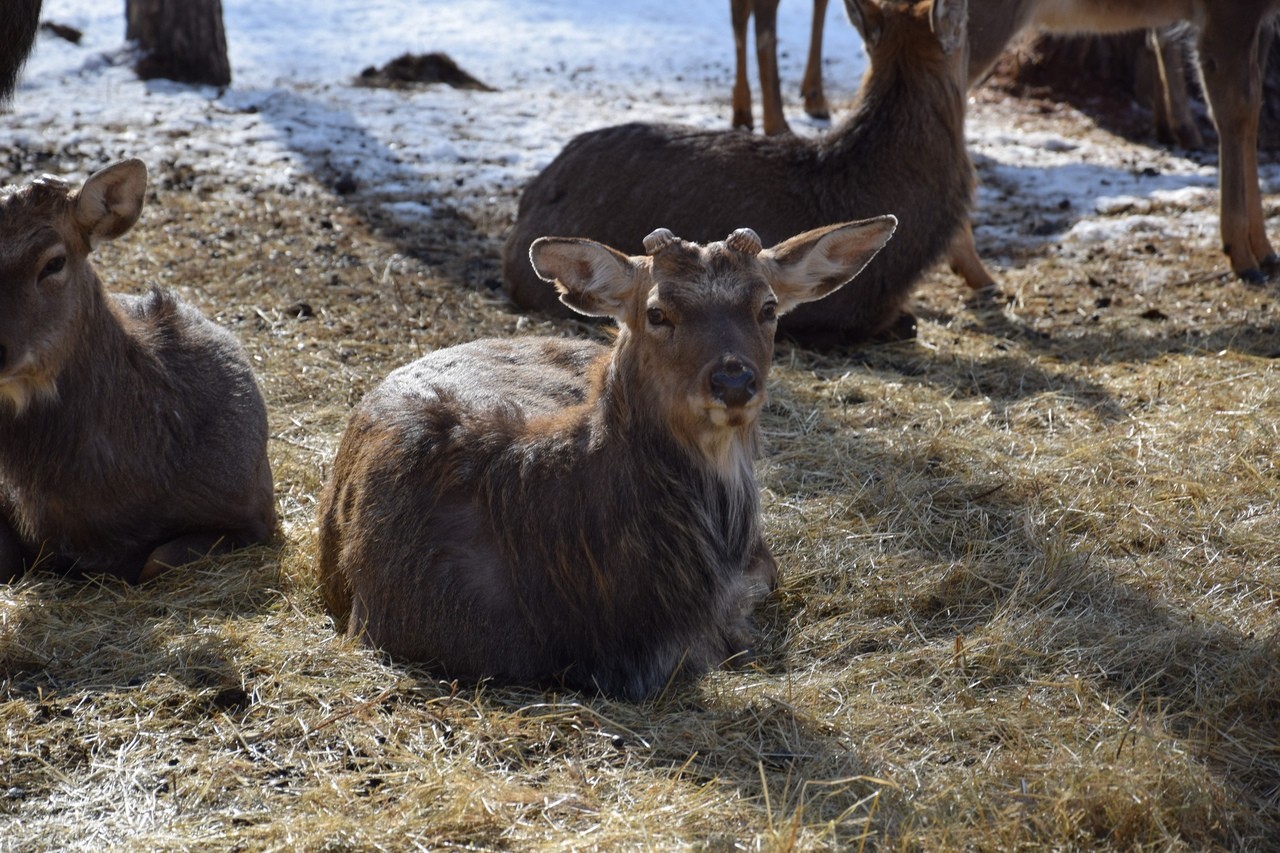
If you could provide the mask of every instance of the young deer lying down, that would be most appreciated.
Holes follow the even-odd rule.
[[[743,222],[751,222],[766,244],[833,221],[855,220],[887,212],[900,219],[898,235],[854,283],[821,302],[803,306],[784,319],[781,331],[815,347],[858,342],[894,327],[919,275],[940,257],[967,216],[974,178],[963,135],[966,72],[966,0],[845,0],[848,13],[860,22],[870,54],[870,68],[852,115],[828,136],[816,141],[787,136],[765,137],[668,125],[629,124],[587,132],[576,137],[524,190],[514,227],[504,247],[503,272],[509,295],[521,307],[553,311],[559,307],[528,265],[529,247],[540,234],[568,234],[636,252],[651,222],[666,220],[674,231],[699,242],[718,238]]]
[[[32,564],[72,573],[108,573],[138,582],[209,552],[266,540],[275,526],[272,480],[266,452],[266,410],[243,350],[233,336],[166,291],[154,290],[143,297],[107,294],[87,257],[96,243],[124,235],[139,218],[146,188],[146,168],[140,160],[126,160],[101,169],[76,190],[50,176],[0,194],[0,580],[10,580]]]
[[[741,228],[724,241],[700,247],[659,228],[644,240],[648,256],[633,258],[590,240],[542,237],[531,246],[532,265],[575,312],[616,319],[620,330],[612,347],[554,338],[479,341],[438,351],[393,372],[359,404],[341,442],[320,507],[319,558],[324,600],[339,626],[396,657],[428,663],[449,677],[530,683],[560,678],[569,686],[637,700],[653,695],[677,673],[698,674],[746,650],[750,611],[776,579],[775,565],[762,538],[753,456],[778,317],[802,303],[822,297],[855,276],[889,238],[896,224],[892,216],[812,230],[765,251],[754,232]]]

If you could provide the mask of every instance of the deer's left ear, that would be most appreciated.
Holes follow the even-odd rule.
[[[74,217],[91,247],[101,240],[111,240],[124,234],[135,224],[141,213],[147,184],[147,171],[144,163],[136,158],[112,163],[90,176],[81,188],[73,194]]]
[[[530,249],[530,258],[535,272],[543,279],[554,283],[561,301],[573,310],[588,316],[609,316],[624,322],[636,286],[635,265],[626,255],[602,244],[579,238],[544,237],[534,241]]]
[[[895,216],[888,215],[862,221],[839,224],[813,230],[791,238],[759,255],[767,278],[778,299],[778,312],[784,313],[803,303],[822,298],[854,278],[872,259],[892,236],[897,224]]]

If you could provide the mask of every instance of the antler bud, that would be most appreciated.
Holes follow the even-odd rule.
[[[728,247],[736,251],[756,256],[762,249],[761,238],[751,228],[740,228],[731,233],[725,242]]]
[[[652,255],[656,254],[676,242],[678,242],[678,238],[669,230],[665,228],[658,228],[653,231],[643,239],[643,244],[647,254]]]

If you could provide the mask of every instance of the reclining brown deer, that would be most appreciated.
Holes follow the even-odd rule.
[[[78,190],[50,176],[0,194],[0,581],[9,581],[32,565],[72,574],[111,574],[136,582],[214,551],[266,540],[275,527],[272,479],[266,452],[267,414],[244,351],[233,336],[166,291],[153,290],[146,296],[107,295],[88,257],[97,243],[124,235],[139,218],[146,188],[146,169],[140,160],[125,160],[94,173]]]
[[[925,2],[901,0],[846,0],[846,9],[866,35],[872,63],[853,112],[836,130],[818,140],[709,131],[672,125],[630,124],[580,134],[524,189],[515,225],[504,246],[503,273],[509,295],[522,307],[551,311],[560,308],[528,265],[529,247],[537,236],[550,233],[580,236],[636,252],[650,222],[665,221],[688,239],[708,241],[744,223],[755,229],[766,243],[775,243],[797,231],[892,212],[901,222],[897,237],[854,283],[820,302],[803,305],[782,320],[782,331],[814,347],[856,342],[890,331],[901,334],[912,321],[902,310],[919,275],[941,256],[967,214],[974,179],[963,136],[966,64],[964,0]]]
[[[571,687],[637,700],[653,696],[676,675],[697,675],[747,650],[750,610],[775,582],[776,567],[762,536],[753,460],[778,316],[839,287],[858,273],[894,232],[889,216],[808,231],[767,250],[747,228],[705,248],[658,229],[644,239],[647,255],[633,257],[584,239],[542,238],[531,245],[531,264],[575,312],[615,319],[619,330],[612,347],[560,338],[482,340],[436,352],[393,372],[359,404],[342,439],[319,510],[319,560],[323,597],[339,628],[397,657],[427,663],[448,677],[534,683],[560,679]]]
[[[783,109],[777,59],[776,14],[779,0],[731,0],[731,17],[735,46],[735,82],[733,92],[733,127],[751,130],[754,125],[746,55],[748,21],[754,17],[758,69],[760,77],[764,132],[767,136],[789,132]],[[805,112],[814,118],[829,119],[830,111],[823,89],[821,62],[823,32],[828,0],[814,0],[809,53],[801,89]]]
[[[39,23],[41,0],[6,0],[0,7],[0,104],[7,102],[16,86],[18,75],[33,46]]]

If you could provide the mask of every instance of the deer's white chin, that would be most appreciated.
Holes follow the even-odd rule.
[[[749,426],[757,419],[763,404],[763,397],[757,396],[745,406],[735,407],[730,407],[718,402],[706,405],[704,409],[707,418],[711,425],[718,428],[739,429]]]
[[[0,377],[0,406],[9,406],[14,415],[20,415],[35,399],[53,399],[57,397],[57,387],[52,378],[34,374],[12,375]]]

